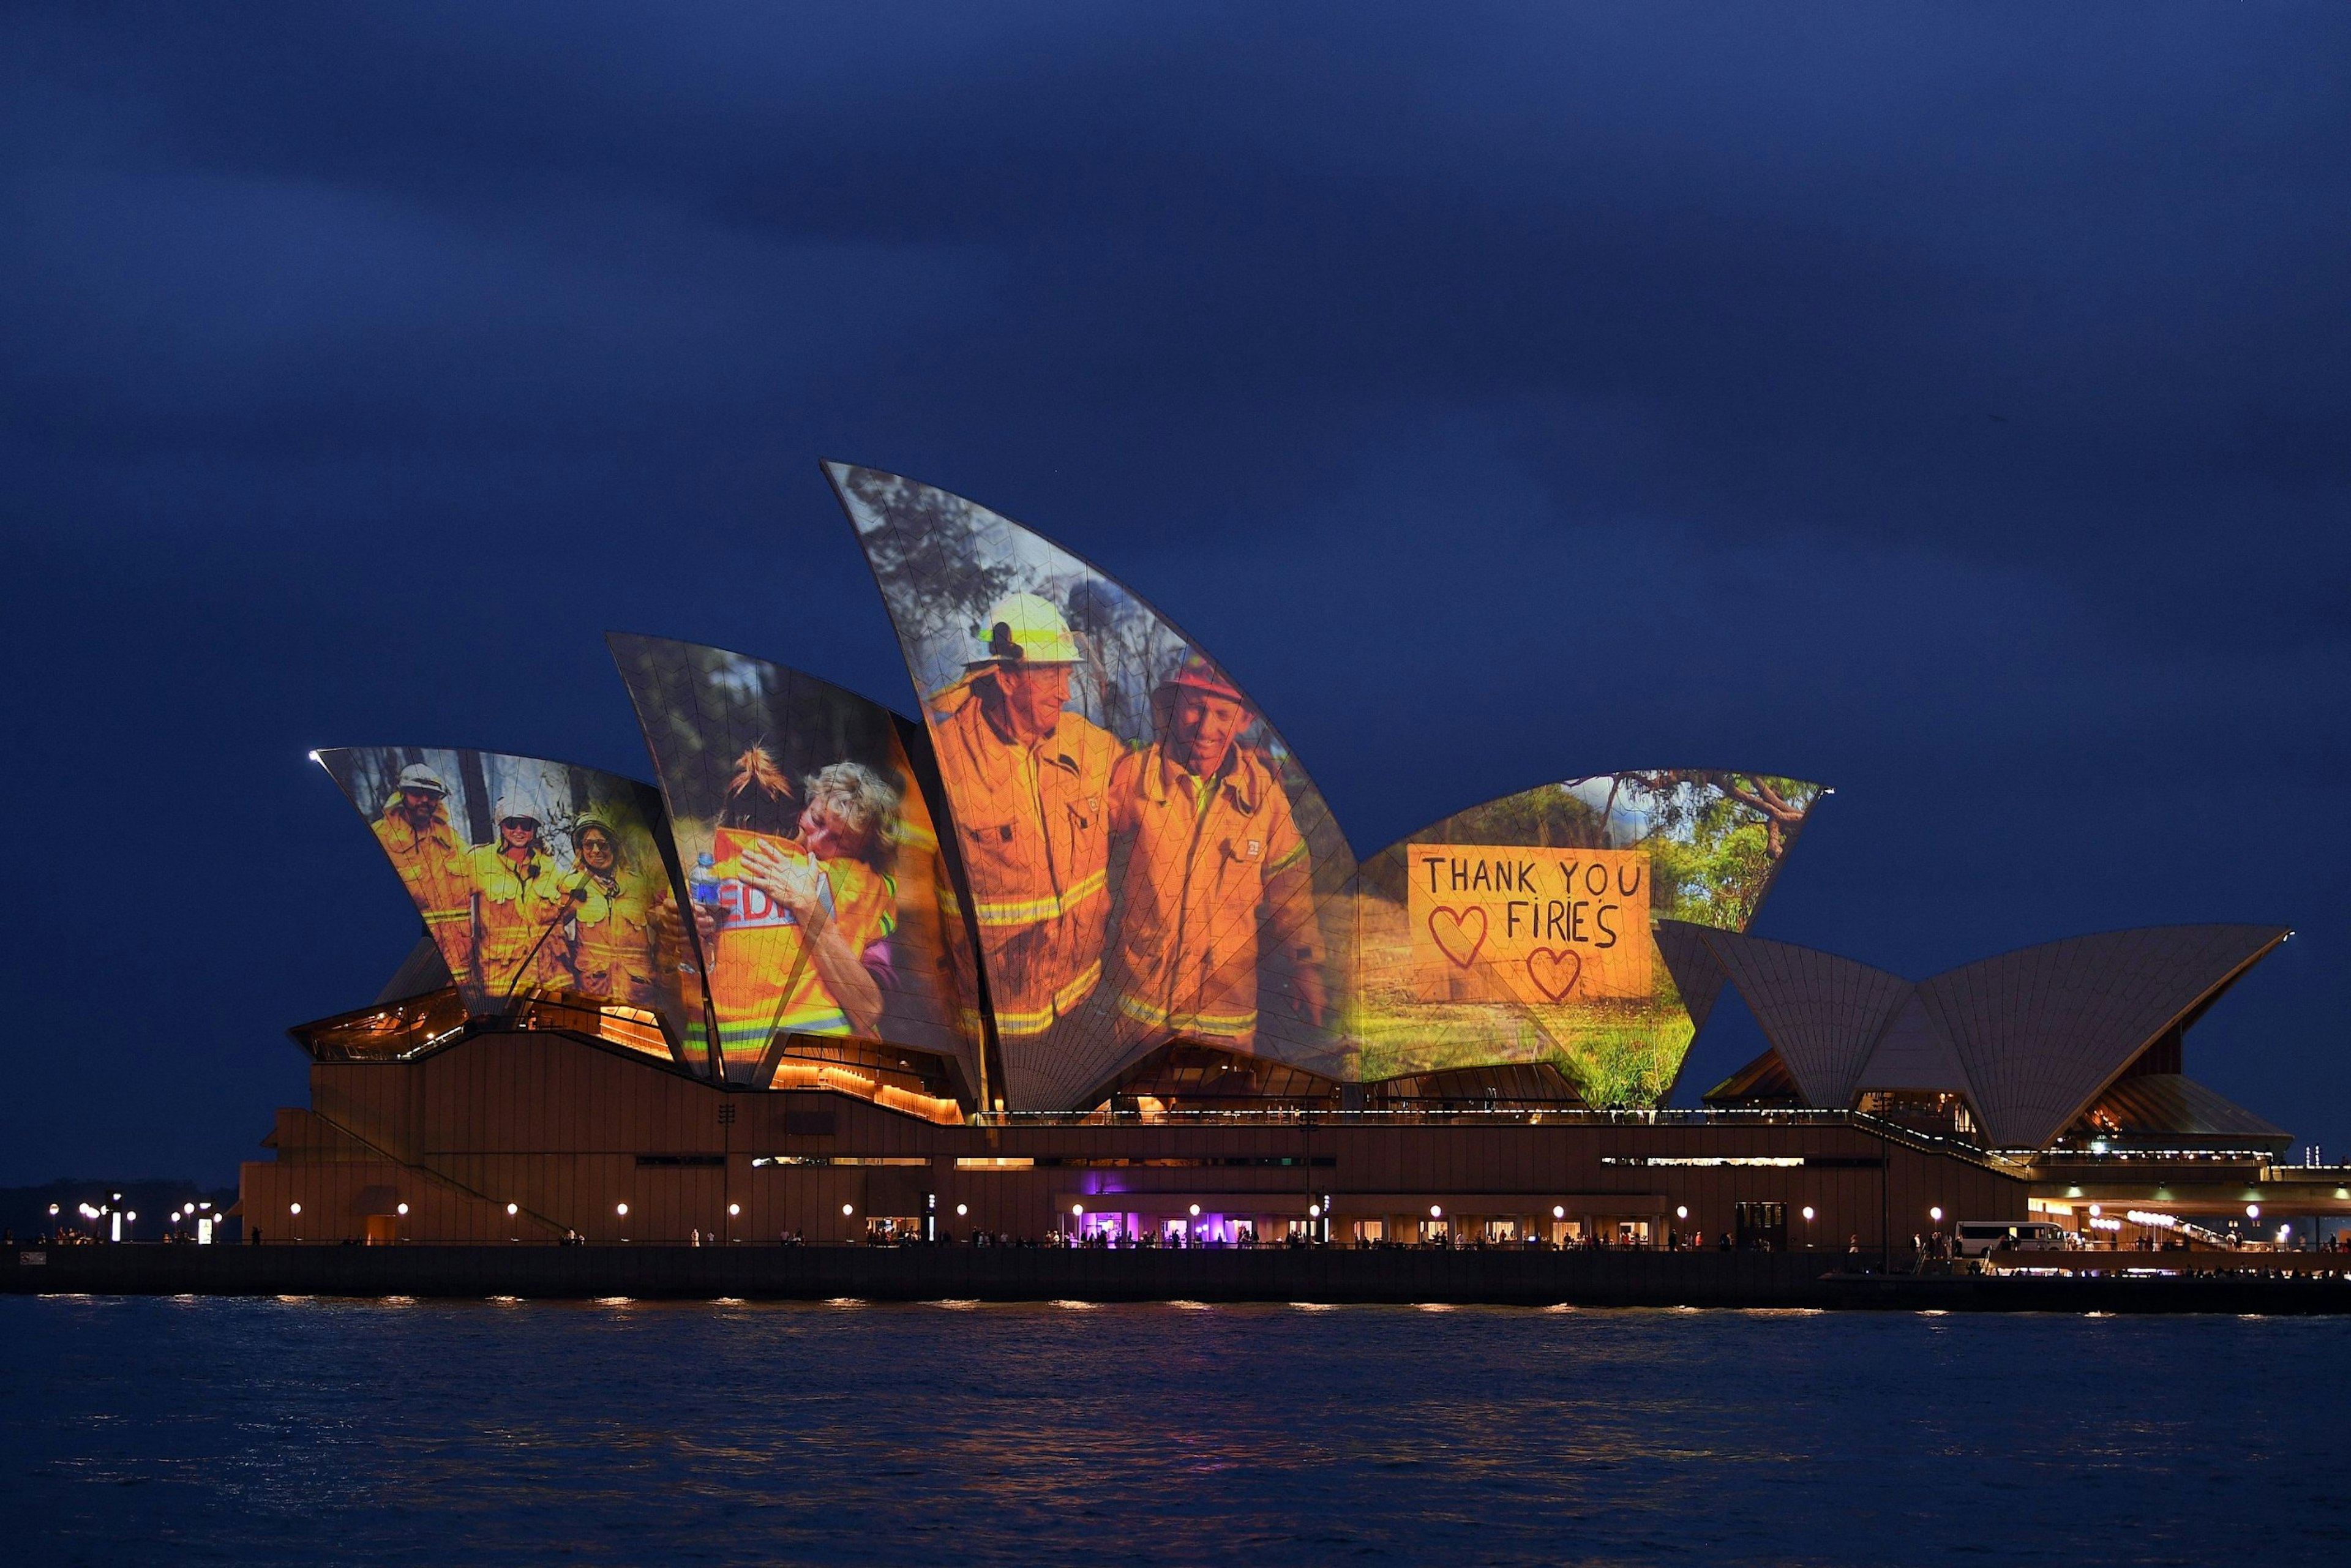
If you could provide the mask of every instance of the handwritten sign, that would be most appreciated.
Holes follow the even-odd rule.
[[[1648,857],[1645,852],[1433,844],[1409,846],[1407,911],[1411,927],[1414,991],[1421,1001],[1515,1001],[1533,1005],[1646,998],[1654,986]]]

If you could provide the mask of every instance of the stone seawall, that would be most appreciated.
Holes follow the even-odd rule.
[[[1832,1273],[1844,1258],[1830,1254],[1281,1249],[1077,1250],[955,1247],[677,1247],[634,1245],[569,1247],[95,1246],[11,1250],[0,1258],[0,1292],[553,1299],[800,1299],[1387,1303],[1974,1311],[2351,1312],[2351,1279],[1910,1278]]]

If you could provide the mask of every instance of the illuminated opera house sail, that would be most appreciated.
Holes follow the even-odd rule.
[[[246,1167],[278,1197],[329,1172],[373,1234],[388,1193],[448,1234],[544,1236],[745,1215],[739,1178],[814,1226],[851,1228],[863,1205],[928,1213],[967,1169],[1065,1220],[1092,1197],[1151,1185],[1108,1169],[1226,1169],[1263,1215],[1359,1212],[1365,1226],[1449,1224],[1437,1170],[1489,1206],[1651,1237],[1692,1209],[1655,1171],[1721,1163],[1706,1139],[1800,1125],[1812,1142],[1771,1169],[1955,1160],[1984,1205],[2019,1179],[1982,1150],[2056,1145],[2098,1115],[2179,1145],[2192,1123],[2237,1153],[2270,1146],[2276,1130],[2179,1077],[2179,1037],[2283,931],[2207,926],[2062,945],[1918,982],[1747,935],[1824,789],[1772,773],[1688,767],[1576,771],[1452,814],[1360,859],[1302,760],[1235,672],[1133,590],[1071,551],[976,503],[891,473],[827,464],[913,680],[906,715],[764,657],[622,632],[609,645],[646,741],[652,782],[523,755],[427,746],[355,746],[315,754],[365,821],[423,921],[422,939],[373,1004],[291,1031],[313,1059],[314,1108],[281,1113],[275,1160]],[[1706,1098],[1715,1111],[1665,1113],[1697,1031],[1735,990],[1773,1050]],[[1826,1177],[1800,1208],[1863,1233],[1862,1195]],[[1554,1141],[1635,1119],[1681,1153]],[[1172,1214],[1225,1202],[1197,1174],[1153,1179]],[[1283,1142],[1318,1125],[1375,1140],[1343,1156]],[[1162,1139],[1148,1149],[1066,1143],[1081,1126]],[[1785,1194],[1748,1204],[1758,1237],[1784,1226]],[[1384,1171],[1376,1196],[1333,1175],[1335,1159]],[[665,1182],[674,1200],[615,1195]]]
[[[381,1049],[412,1050],[444,1019],[581,1019],[684,1071],[743,1087],[782,1088],[881,1071],[963,1111],[1080,1111],[1112,1100],[1374,1103],[1457,1097],[1462,1073],[1484,1073],[1516,1100],[1654,1104],[1670,1089],[1696,1025],[1658,934],[1667,921],[1745,931],[1821,790],[1765,774],[1668,768],[1581,775],[1456,813],[1359,862],[1320,789],[1271,720],[1212,654],[1124,584],[1039,535],[961,497],[893,475],[828,465],[904,649],[919,717],[910,720],[812,675],[739,653],[626,633],[610,641],[647,742],[657,786],[538,759],[423,747],[362,747],[319,753],[399,872],[447,973],[435,996],[394,998],[410,1027],[381,1026]]]

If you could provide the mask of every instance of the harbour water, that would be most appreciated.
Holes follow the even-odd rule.
[[[1296,1307],[411,1302],[382,1301],[0,1297],[0,1521],[10,1563],[1404,1563],[2052,1562],[2335,1563],[2351,1560],[2340,1442],[2351,1413],[2351,1322],[2343,1319]]]

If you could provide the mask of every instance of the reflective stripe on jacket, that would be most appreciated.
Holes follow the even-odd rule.
[[[537,847],[519,865],[504,856],[498,844],[486,844],[471,850],[464,862],[472,885],[476,982],[490,998],[577,988],[571,971],[569,933],[560,929],[573,910],[572,892],[549,854]]]
[[[395,868],[456,982],[462,987],[467,979],[471,957],[471,912],[473,885],[464,864],[465,850],[458,844],[447,818],[445,803],[438,803],[427,829],[419,833],[403,814],[389,806],[371,825],[382,850]]]
[[[758,889],[741,881],[739,846],[714,864],[727,915],[720,925],[711,962],[709,995],[719,1030],[722,1054],[730,1063],[755,1064],[778,1034],[845,1035],[852,1032],[850,1021],[815,967],[803,928]],[[894,926],[895,894],[890,880],[860,861],[831,860],[820,862],[832,893],[832,926],[856,956]],[[729,829],[724,837],[737,846],[759,840],[789,855],[805,857],[807,852],[796,840]],[[688,1030],[697,1047],[706,1033],[698,1020]]]
[[[661,884],[625,870],[617,870],[609,883],[583,868],[574,873],[573,882],[580,896],[576,904],[572,966],[581,993],[625,1004],[650,1006],[660,1000],[657,915],[669,894]]]
[[[1123,883],[1123,904],[1117,939],[1117,1007],[1128,1019],[1152,1030],[1252,1042],[1258,1021],[1258,976],[1261,937],[1270,933],[1293,965],[1321,962],[1320,931],[1311,915],[1311,865],[1284,791],[1259,755],[1236,747],[1217,780],[1202,780],[1155,746],[1120,758],[1112,786],[1113,831],[1134,837]]]
[[[1099,984],[1107,918],[1108,792],[1118,745],[1110,734],[1080,715],[1064,710],[1052,732],[1032,748],[1006,741],[987,720],[983,705],[965,690],[963,705],[933,724],[938,762],[965,867],[989,993],[1000,1035],[1037,1035],[1077,1008]]]

